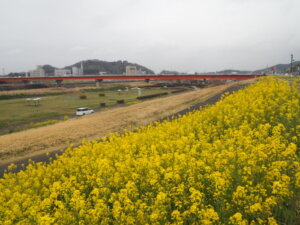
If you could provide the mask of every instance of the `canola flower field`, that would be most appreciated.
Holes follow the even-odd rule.
[[[299,159],[300,117],[300,99],[299,88],[296,82],[272,78],[264,78],[252,85],[231,95],[225,96],[216,104],[171,121],[156,123],[140,128],[135,132],[126,131],[125,134],[113,134],[99,142],[95,141],[83,143],[80,147],[69,149],[56,160],[47,165],[40,163],[32,164],[25,170],[18,173],[8,173],[0,181],[0,224],[246,224],[300,224],[300,163]]]

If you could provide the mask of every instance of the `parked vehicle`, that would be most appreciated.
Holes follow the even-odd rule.
[[[76,115],[79,116],[85,115],[89,114],[94,113],[94,110],[89,108],[83,107],[79,108],[77,108]]]

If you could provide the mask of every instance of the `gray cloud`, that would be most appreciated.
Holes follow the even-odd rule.
[[[48,63],[57,66],[64,66],[83,59],[120,60],[126,60],[142,64],[151,68],[158,72],[163,69],[169,69],[183,71],[211,71],[234,67],[240,69],[257,69],[269,65],[288,62],[290,53],[294,53],[296,59],[300,59],[300,31],[298,27],[300,12],[300,2],[296,0],[215,0],[208,1],[200,0],[113,0],[107,1],[97,0],[0,0],[0,67],[5,67],[7,72],[14,71],[26,71],[35,67],[35,65]]]

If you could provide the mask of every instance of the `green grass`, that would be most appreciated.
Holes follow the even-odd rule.
[[[66,93],[62,92],[50,93],[44,92],[46,93],[36,94],[26,94],[22,93],[16,94],[7,94],[1,95],[0,93],[0,100],[5,100],[21,98],[29,98],[34,97],[51,96],[62,95]]]
[[[86,91],[74,93],[66,93],[62,95],[55,95],[42,97],[39,106],[29,105],[25,98],[20,99],[0,100],[0,134],[10,133],[15,131],[22,130],[29,128],[30,124],[52,119],[63,120],[64,115],[75,115],[76,108],[83,107],[88,107],[94,109],[100,109],[100,103],[106,103],[107,107],[117,105],[117,100],[125,100],[125,103],[136,101],[137,94],[137,90],[122,91],[119,95],[117,90],[120,89],[124,90],[125,89],[118,86],[113,90],[96,89],[99,91]],[[146,89],[142,89],[142,95],[147,95],[165,92],[170,92],[179,88],[170,88],[166,89],[160,88],[148,88]],[[87,99],[81,99],[78,97],[82,94],[86,95]],[[100,92],[105,94],[105,96],[99,96]]]
[[[123,88],[123,91],[126,87],[131,88],[130,86],[123,85],[119,85],[117,86],[110,87],[104,88],[93,88],[83,89],[83,91],[90,92],[96,92],[111,91],[120,89],[122,90]]]

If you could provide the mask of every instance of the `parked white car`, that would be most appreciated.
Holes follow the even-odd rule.
[[[77,108],[76,115],[79,116],[85,115],[89,114],[94,113],[94,110],[89,108],[83,107],[79,108]]]

